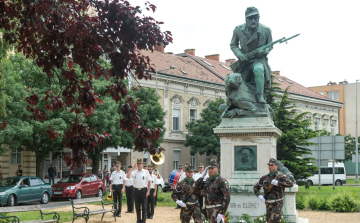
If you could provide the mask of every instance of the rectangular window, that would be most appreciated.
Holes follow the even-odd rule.
[[[190,109],[190,122],[195,122],[197,117],[197,110],[195,109]]]
[[[321,168],[321,174],[332,174],[332,168]]]
[[[173,165],[174,170],[178,170],[179,165],[180,161],[180,151],[182,150],[178,149],[174,149],[174,167]]]
[[[206,165],[207,167],[210,163],[211,157],[210,156],[206,156]]]
[[[20,152],[17,148],[16,150],[13,150],[11,154],[11,164],[14,164],[21,165],[21,150]]]
[[[315,132],[317,130],[319,130],[319,122],[317,121],[314,122],[314,126],[315,130],[314,128]]]
[[[339,100],[339,91],[328,91],[327,93],[327,97],[331,99],[336,101]]]
[[[180,109],[175,109],[174,107],[173,112],[173,130],[180,130]]]
[[[342,167],[339,167],[335,168],[335,174],[344,174],[344,168]]]
[[[191,156],[191,165],[195,171],[196,167],[196,155],[192,155],[194,156]]]

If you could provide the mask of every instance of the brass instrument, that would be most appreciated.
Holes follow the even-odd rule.
[[[154,155],[150,155],[150,158],[153,163],[154,163],[154,167],[153,174],[157,176],[158,179],[160,179],[159,172],[157,169],[158,164],[159,165],[162,165],[165,161],[165,156],[162,151],[161,153],[157,153]]]
[[[110,191],[109,195],[105,198],[109,201],[113,201],[113,194],[114,190],[112,190],[113,191]]]

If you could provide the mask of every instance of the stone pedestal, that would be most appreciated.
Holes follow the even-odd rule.
[[[293,187],[289,188],[285,188],[284,204],[283,207],[282,212],[284,220],[288,223],[297,223],[298,221],[298,213],[296,209],[296,200],[295,195],[298,190],[298,185],[294,185]]]
[[[265,204],[259,201],[259,199],[254,195],[253,190],[254,185],[258,182],[259,178],[269,172],[267,165],[270,158],[277,158],[276,147],[276,141],[282,134],[280,130],[274,126],[272,119],[266,115],[255,117],[236,118],[232,119],[224,118],[219,126],[213,130],[220,138],[221,147],[220,174],[228,180],[230,186],[231,198],[228,210],[231,217],[230,223],[236,222],[243,214],[247,214],[251,216],[252,220],[266,213]],[[285,189],[283,212],[283,216],[288,223],[296,223],[298,220],[298,215],[296,210],[295,193],[299,190],[296,184],[294,187]]]
[[[240,217],[244,214],[250,215],[253,219],[266,213],[265,204],[260,202],[258,198],[254,195],[253,190],[254,185],[258,182],[259,178],[269,172],[266,164],[271,157],[276,158],[276,140],[281,136],[281,131],[275,127],[271,118],[267,116],[261,117],[252,117],[229,119],[223,119],[220,125],[213,130],[219,136],[221,147],[220,174],[229,181],[231,195],[231,199],[228,211],[230,212],[231,222],[237,222]]]

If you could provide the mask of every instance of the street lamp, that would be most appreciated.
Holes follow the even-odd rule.
[[[158,84],[157,80],[157,76],[158,72],[167,71],[165,70],[175,69],[175,66],[170,66],[169,68],[157,71],[156,70],[155,76],[156,74],[156,94],[157,92],[158,85],[157,82]]]
[[[359,163],[358,156],[358,121],[357,104],[357,84],[358,80],[356,80],[356,133],[355,142],[356,148],[355,161],[356,165],[355,163],[356,173],[355,171],[356,175],[356,183],[358,183],[358,161]]]

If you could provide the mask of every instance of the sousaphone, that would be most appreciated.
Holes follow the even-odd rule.
[[[158,173],[157,167],[158,165],[162,165],[165,161],[165,156],[162,151],[161,153],[157,153],[154,155],[150,155],[150,158],[152,162],[153,162],[155,166],[154,167],[153,173],[157,176],[158,180],[160,178],[159,175],[159,171]]]

